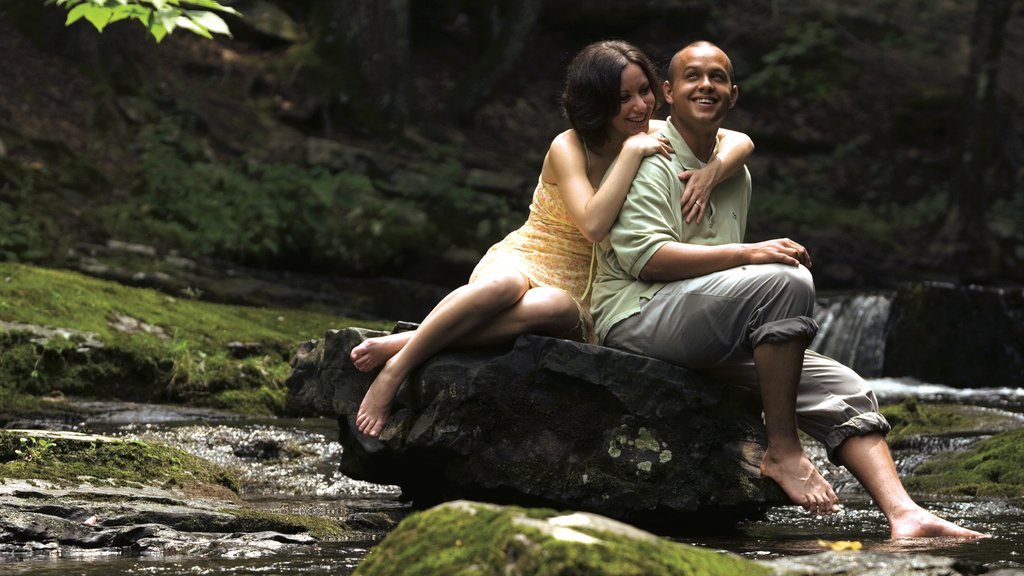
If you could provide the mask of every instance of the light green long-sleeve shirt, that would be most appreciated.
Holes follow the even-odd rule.
[[[592,298],[592,310],[599,340],[603,341],[610,328],[620,321],[639,312],[642,298],[651,298],[665,283],[640,280],[639,275],[649,260],[665,243],[674,242],[709,245],[743,242],[751,193],[751,179],[746,167],[718,185],[712,192],[702,221],[685,224],[680,203],[684,185],[677,176],[681,171],[702,168],[700,163],[670,120],[659,134],[668,138],[674,150],[671,160],[658,153],[643,159],[617,219],[607,236],[598,246],[598,270]]]

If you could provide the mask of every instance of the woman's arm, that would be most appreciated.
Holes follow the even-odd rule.
[[[734,174],[741,168],[754,149],[754,144],[746,134],[721,128],[718,135],[719,141],[719,152],[707,165],[698,170],[689,170],[678,175],[686,184],[681,200],[682,210],[686,224],[693,220],[701,221],[711,193],[715,186]]]
[[[554,177],[570,217],[585,238],[592,242],[600,242],[607,234],[615,220],[643,158],[655,153],[670,154],[672,149],[667,143],[647,134],[636,134],[625,141],[612,168],[596,191],[590,181],[586,172],[586,154],[575,133],[567,132],[557,137],[550,148],[548,159]]]

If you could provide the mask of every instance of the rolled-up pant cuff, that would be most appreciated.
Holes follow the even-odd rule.
[[[823,441],[829,459],[833,464],[842,465],[842,463],[836,461],[835,452],[840,445],[850,437],[863,436],[874,433],[886,435],[892,428],[883,415],[877,412],[867,412],[855,416],[837,427],[827,434]]]
[[[768,322],[756,328],[750,333],[749,340],[751,348],[755,348],[761,344],[769,343],[773,344],[788,342],[800,338],[812,341],[818,331],[818,325],[814,319],[807,316],[797,316]]]

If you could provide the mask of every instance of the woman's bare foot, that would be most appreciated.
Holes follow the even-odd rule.
[[[359,431],[372,437],[378,437],[390,417],[391,405],[404,378],[392,374],[393,370],[389,371],[387,363],[384,369],[375,379],[365,394],[357,413],[356,424]]]
[[[367,339],[351,350],[350,358],[354,366],[361,372],[368,372],[383,364],[403,348],[415,332],[407,331]]]
[[[777,455],[769,448],[765,453],[761,466],[761,472],[764,477],[770,478],[780,486],[793,503],[797,504],[813,514],[820,515],[834,514],[840,511],[839,500],[831,486],[822,476],[802,451],[783,456]]]
[[[941,518],[922,508],[915,505],[915,507],[902,511],[894,513],[890,519],[891,538],[943,537],[973,538],[987,537],[988,535],[961,527],[953,523]]]

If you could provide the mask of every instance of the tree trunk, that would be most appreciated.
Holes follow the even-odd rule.
[[[508,72],[519,56],[543,8],[543,0],[497,0],[492,7],[494,11],[492,22],[497,25],[491,41],[481,56],[457,85],[453,91],[450,101],[450,108],[460,120],[467,121],[489,96],[494,87]]]
[[[330,67],[326,80],[328,103],[325,109],[325,131],[329,134],[336,127],[344,127],[345,131],[361,134],[400,127],[408,112],[410,77],[410,43],[409,0],[331,0],[319,4],[313,15],[316,51],[322,61]]]
[[[1015,0],[978,0],[971,38],[971,54],[968,75],[965,87],[965,106],[962,123],[958,163],[953,175],[948,218],[941,238],[946,238],[947,256],[959,271],[963,281],[984,281],[996,271],[998,255],[987,226],[987,213],[1001,184],[995,176],[996,164],[993,160],[1003,145],[1000,139],[999,118],[996,100],[1000,57],[1003,49],[1006,25],[1010,18]]]

